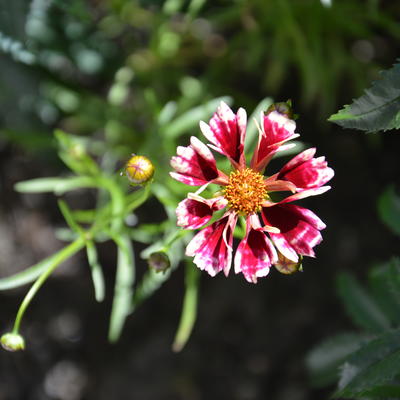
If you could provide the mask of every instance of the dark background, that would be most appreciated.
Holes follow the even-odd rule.
[[[316,249],[317,259],[305,259],[303,273],[285,277],[274,270],[256,285],[250,285],[240,276],[210,278],[202,273],[198,317],[193,334],[184,350],[178,354],[172,353],[171,346],[179,318],[184,286],[183,268],[179,268],[159,291],[129,318],[120,341],[113,346],[106,341],[115,269],[115,249],[107,244],[100,247],[101,261],[107,280],[107,299],[101,305],[94,301],[90,273],[82,254],[66,262],[42,288],[23,319],[22,331],[27,343],[26,352],[0,354],[0,400],[45,399],[147,399],[224,399],[319,400],[328,398],[334,387],[312,389],[303,360],[312,347],[333,333],[353,329],[335,292],[335,278],[340,270],[350,271],[365,281],[368,268],[398,252],[398,241],[380,221],[376,211],[377,198],[388,184],[398,182],[398,132],[373,134],[344,130],[326,121],[329,116],[361,93],[378,75],[377,70],[388,68],[395,62],[400,34],[395,22],[400,8],[391,2],[333,1],[333,8],[323,8],[319,1],[278,2],[246,1],[206,3],[187,24],[180,22],[189,15],[191,2],[183,2],[179,10],[169,14],[162,8],[163,2],[133,2],[132,19],[127,18],[123,2],[56,2],[46,10],[47,37],[31,37],[23,30],[34,4],[22,1],[14,4],[1,3],[0,32],[26,45],[43,61],[49,48],[66,57],[59,66],[51,67],[45,62],[30,66],[20,62],[11,51],[0,53],[0,124],[0,274],[7,277],[57,250],[62,245],[54,236],[54,230],[64,225],[52,195],[23,195],[13,191],[13,184],[21,180],[66,173],[57,158],[51,132],[59,125],[75,134],[102,133],[102,121],[96,117],[106,106],[95,99],[105,99],[116,70],[136,54],[148,56],[142,70],[136,65],[137,79],[130,112],[121,116],[114,110],[106,109],[135,133],[148,126],[151,115],[146,109],[143,92],[150,86],[161,102],[180,98],[178,83],[185,76],[193,76],[203,85],[199,100],[230,94],[235,100],[234,108],[244,106],[250,111],[263,97],[271,95],[278,101],[292,98],[298,115],[297,130],[305,144],[318,147],[317,155],[325,155],[335,173],[331,191],[301,203],[316,212],[327,225],[323,241]],[[26,292],[25,288],[0,293],[0,329],[9,330],[20,302]],[[81,70],[72,53],[76,43],[97,49],[103,57],[103,67],[95,71]],[[53,99],[49,85],[63,86],[88,103],[80,109],[67,112]],[[173,59],[163,58],[156,46],[167,29],[181,37],[181,44]],[[199,22],[210,22],[213,37],[198,39],[181,30]],[[139,221],[151,221],[154,216],[152,203],[138,210]],[[70,21],[79,23],[84,33],[71,38],[67,34]],[[81,206],[92,203],[90,196],[74,195],[69,200]],[[111,34],[103,27],[106,16],[115,18],[115,34]]]

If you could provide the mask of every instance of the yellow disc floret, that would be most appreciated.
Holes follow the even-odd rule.
[[[230,208],[242,215],[247,215],[261,211],[263,201],[268,198],[267,192],[265,188],[264,177],[259,173],[249,168],[246,168],[242,170],[233,171],[230,175],[228,184],[224,189],[224,198],[228,201]]]

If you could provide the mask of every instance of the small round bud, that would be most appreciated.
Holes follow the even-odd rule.
[[[268,114],[274,111],[276,111],[281,114],[285,115],[290,119],[296,119],[297,117],[293,112],[292,104],[291,100],[286,101],[288,102],[281,102],[275,103],[270,106],[269,107],[266,112],[266,114]]]
[[[292,274],[299,271],[302,271],[302,256],[299,255],[299,260],[297,263],[290,260],[284,256],[280,253],[278,253],[278,261],[279,262],[274,265],[277,270],[282,273],[287,275]]]
[[[143,184],[149,181],[153,177],[154,173],[154,167],[150,160],[146,156],[133,155],[128,161],[125,166],[125,173],[129,180],[133,184]]]
[[[153,269],[156,272],[163,272],[170,268],[170,261],[168,255],[164,252],[153,252],[155,253],[150,254],[148,261],[149,268]]]
[[[2,347],[6,350],[14,352],[15,351],[24,350],[25,348],[25,343],[24,339],[21,335],[13,333],[5,333],[7,334],[3,334],[0,340]]]

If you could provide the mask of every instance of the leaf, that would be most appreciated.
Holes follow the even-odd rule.
[[[18,273],[11,276],[0,279],[0,290],[7,290],[11,289],[28,284],[36,280],[48,267],[54,260],[59,254],[62,250],[42,260],[36,264]]]
[[[370,287],[377,303],[387,317],[393,324],[398,326],[400,323],[400,260],[394,257],[391,261],[373,268],[369,271],[369,283]]]
[[[135,270],[133,248],[128,235],[124,234],[125,235],[114,235],[113,239],[118,246],[116,278],[114,292],[114,297],[112,307],[109,330],[109,340],[112,342],[116,342],[120,337],[125,321],[131,310],[131,303],[133,295],[133,285],[135,277]]]
[[[360,284],[356,280],[353,276],[347,273],[342,273],[338,276],[337,283],[338,291],[347,312],[355,324],[369,332],[380,332],[390,327],[390,323],[386,316],[383,313],[374,300]]]
[[[349,358],[343,367],[339,384],[339,390],[335,393],[334,397],[357,397],[361,397],[366,395],[377,387],[388,383],[398,375],[400,371],[400,331],[396,330],[383,334],[362,347],[351,356]]]
[[[232,99],[229,97],[221,97],[211,100],[203,105],[198,106],[184,113],[184,114],[177,118],[165,127],[164,133],[167,138],[175,138],[181,135],[186,133],[198,125],[200,120],[205,120],[209,118],[215,112],[221,101],[223,101],[228,104],[232,104]]]
[[[381,219],[395,234],[400,235],[400,196],[396,194],[395,189],[393,185],[387,187],[385,191],[381,194],[378,200],[378,209],[379,215]]]
[[[349,355],[358,349],[366,337],[362,335],[354,333],[342,333],[324,341],[315,347],[308,355],[306,359],[306,365],[310,374],[312,385],[320,387],[334,382],[338,379],[339,373],[339,367]]]
[[[58,200],[58,205],[61,212],[66,222],[71,229],[71,230],[75,232],[81,233],[83,232],[82,228],[78,225],[73,216],[72,212],[68,206],[66,202],[61,199]]]
[[[197,315],[198,294],[200,270],[190,262],[187,262],[185,272],[185,292],[181,316],[179,324],[172,347],[173,351],[177,352],[181,351],[187,342],[192,332]]]
[[[400,64],[396,64],[390,69],[382,72],[381,79],[373,83],[371,88],[366,90],[364,95],[353,101],[352,105],[348,105],[337,113],[332,115],[328,120],[337,124],[345,128],[350,128],[373,132],[383,130],[396,129],[400,128]]]
[[[94,187],[98,186],[94,179],[84,176],[76,177],[63,178],[57,177],[39,178],[16,183],[14,189],[19,192],[26,193],[35,193],[52,192],[58,195],[62,195],[66,192],[82,188],[87,188]]]
[[[94,288],[96,301],[101,302],[104,300],[105,294],[105,288],[104,277],[102,269],[98,261],[97,251],[95,245],[93,241],[87,241],[86,246],[88,261],[91,271]]]

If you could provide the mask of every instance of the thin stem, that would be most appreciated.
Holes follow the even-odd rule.
[[[18,334],[22,318],[27,308],[32,300],[39,289],[55,269],[64,261],[76,253],[83,248],[85,244],[85,240],[83,236],[80,237],[60,251],[46,270],[43,274],[41,274],[31,287],[21,304],[17,313],[14,325],[12,332],[15,334]]]

